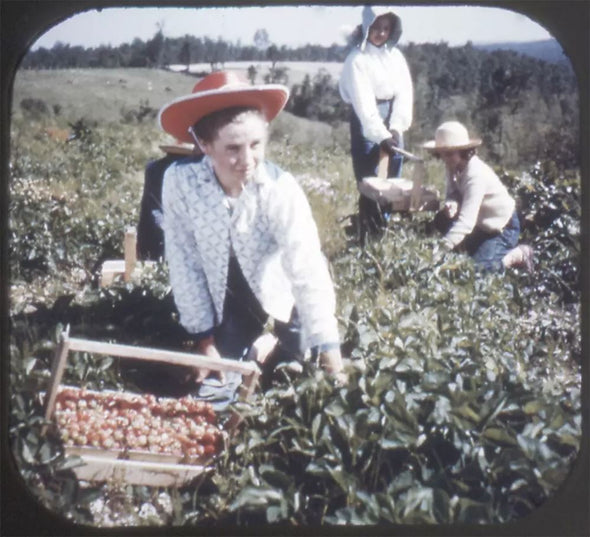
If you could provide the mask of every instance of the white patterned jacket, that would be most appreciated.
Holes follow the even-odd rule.
[[[295,304],[301,320],[303,341],[306,347],[329,345],[340,341],[335,313],[335,294],[327,263],[322,253],[317,230],[308,201],[293,176],[267,161],[259,166],[255,179],[248,182],[236,201],[231,216],[225,201],[225,195],[215,176],[210,158],[206,156],[200,163],[182,160],[170,166],[165,173],[162,193],[166,257],[169,267],[171,283],[181,322],[188,332],[196,334],[208,331],[222,321],[231,245],[246,280],[265,311],[275,319],[287,323]]]

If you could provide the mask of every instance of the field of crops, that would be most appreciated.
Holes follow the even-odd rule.
[[[158,265],[130,283],[118,282],[105,289],[97,286],[97,272],[103,260],[122,258],[123,230],[137,222],[145,163],[158,156],[157,145],[167,139],[155,126],[154,109],[193,85],[185,75],[137,70],[116,73],[106,70],[101,79],[98,71],[27,73],[17,81],[11,130],[9,231],[10,273],[10,440],[15,462],[31,493],[43,505],[76,525],[111,526],[267,527],[270,523],[285,528],[337,525],[373,525],[420,524],[504,524],[544,510],[559,493],[585,480],[577,456],[582,446],[582,373],[580,242],[581,199],[579,170],[560,170],[551,162],[523,162],[520,169],[497,170],[520,205],[524,241],[535,246],[536,273],[477,274],[469,259],[443,250],[428,226],[432,213],[413,213],[393,218],[383,239],[359,248],[352,223],[357,199],[344,130],[283,114],[273,131],[268,156],[299,179],[310,200],[336,285],[338,316],[350,380],[340,387],[311,363],[286,364],[274,387],[237,406],[246,419],[216,462],[213,474],[179,489],[133,486],[120,482],[79,485],[71,470],[80,461],[65,454],[62,440],[53,428],[43,437],[45,422],[37,394],[47,388],[57,336],[67,325],[73,336],[128,344],[174,349],[182,347],[165,265]],[[64,383],[93,390],[129,388],[118,359],[77,352],[65,368]],[[428,163],[429,182],[441,188],[440,163]],[[125,96],[133,83],[133,100]],[[88,84],[104,90],[90,93]]]

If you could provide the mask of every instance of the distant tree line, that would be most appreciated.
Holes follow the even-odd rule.
[[[108,45],[86,48],[79,46],[72,46],[59,42],[49,49],[43,47],[27,53],[22,60],[21,68],[28,69],[90,68],[97,67],[111,68],[122,67],[161,67],[172,64],[208,63],[215,66],[220,66],[229,61],[343,61],[347,51],[345,46],[334,45],[327,47],[316,45],[306,45],[294,48],[271,44],[265,30],[259,30],[256,35],[258,39],[251,45],[244,45],[239,41],[235,43],[226,41],[221,38],[216,39],[196,37],[188,35],[178,38],[165,38],[161,29],[152,38],[146,41],[136,38],[131,42],[115,47]]]
[[[548,62],[510,50],[484,50],[469,44],[454,48],[445,43],[429,44],[410,44],[402,48],[411,70],[415,88],[415,121],[407,136],[410,145],[430,137],[437,124],[450,117],[463,121],[483,138],[491,159],[510,163],[518,159],[535,160],[551,158],[563,166],[572,167],[578,164],[579,103],[576,78],[569,62]],[[59,42],[50,49],[42,48],[29,52],[23,59],[21,67],[27,69],[114,67],[164,67],[171,64],[189,65],[196,63],[208,63],[211,70],[222,68],[226,61],[271,61],[271,67],[264,81],[289,84],[288,68],[280,63],[290,61],[343,62],[349,47],[336,45],[328,47],[313,45],[291,48],[272,44],[265,30],[257,30],[251,45],[197,37],[165,38],[160,28],[151,39],[145,42],[139,39],[117,47],[103,46],[94,48],[72,47]],[[321,69],[313,76],[308,76],[300,83],[292,85],[287,110],[296,115],[333,124],[348,120],[350,109],[339,96],[337,83],[326,70]],[[253,64],[246,73],[253,82],[260,74]]]

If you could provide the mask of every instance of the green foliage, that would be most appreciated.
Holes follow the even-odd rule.
[[[544,161],[524,174],[503,173],[503,180],[519,200],[524,240],[534,245],[538,263],[533,276],[516,270],[501,274],[478,274],[467,257],[443,252],[430,230],[428,213],[394,217],[384,238],[360,249],[344,227],[358,200],[347,153],[339,147],[299,146],[276,131],[269,150],[273,160],[298,177],[308,195],[336,283],[338,310],[349,382],[339,387],[311,362],[281,365],[280,377],[270,390],[239,406],[246,420],[210,475],[179,490],[159,490],[114,483],[81,487],[70,470],[79,460],[65,456],[55,431],[40,435],[45,422],[38,394],[46,389],[58,332],[69,325],[72,335],[151,347],[182,348],[184,335],[175,312],[165,266],[156,265],[137,280],[98,290],[91,279],[99,263],[107,257],[121,258],[124,227],[135,223],[151,132],[145,125],[102,126],[79,120],[77,138],[66,144],[44,137],[42,124],[13,123],[9,217],[11,285],[10,348],[10,440],[17,466],[40,503],[78,523],[101,525],[169,524],[202,526],[412,524],[507,522],[529,514],[552,497],[566,479],[579,450],[581,436],[580,209],[579,177]],[[132,388],[117,359],[75,352],[65,369],[64,382],[96,388]],[[162,507],[161,494],[169,498],[170,507]]]
[[[68,143],[47,139],[30,124],[22,134],[20,123],[15,124],[13,158],[11,164],[11,196],[9,206],[9,245],[11,253],[10,264],[12,278],[29,282],[36,276],[50,272],[57,273],[69,271],[86,277],[91,275],[98,263],[105,259],[122,257],[122,235],[126,226],[136,223],[141,184],[133,188],[126,183],[131,172],[143,167],[148,156],[140,151],[136,154],[120,152],[120,143],[124,133],[106,132],[91,128],[83,119],[72,125],[76,139]],[[24,143],[25,135],[30,136],[29,147]]]
[[[121,113],[122,119],[124,123],[140,123],[144,121],[149,121],[153,122],[157,116],[158,110],[149,105],[149,100],[140,100],[139,105],[136,109],[130,109],[122,108]]]
[[[517,179],[505,173],[502,180],[513,189],[519,202],[519,209],[522,215],[523,241],[534,244],[542,270],[534,292],[554,303],[575,303],[579,301],[581,290],[580,258],[581,252],[580,234],[581,214],[581,200],[578,177],[574,174],[560,171],[552,162],[537,163],[528,173]]]
[[[319,69],[312,79],[308,74],[301,84],[293,85],[291,97],[287,105],[287,109],[297,116],[304,117],[330,123],[348,120],[349,112],[349,107],[342,100],[337,87],[337,83],[325,69]]]
[[[364,253],[354,248],[333,262],[338,279],[340,304],[345,304],[347,314],[341,317],[346,334],[344,345],[351,357],[348,385],[340,387],[307,363],[301,375],[284,366],[284,381],[243,409],[248,421],[213,481],[219,489],[208,501],[213,505],[229,505],[229,512],[217,511],[213,517],[227,523],[253,524],[278,522],[299,525],[333,524],[500,523],[524,516],[545,502],[566,478],[579,448],[580,414],[578,356],[571,343],[580,341],[579,327],[568,317],[559,322],[562,333],[551,332],[535,322],[542,318],[548,321],[544,302],[520,303],[516,290],[537,285],[526,274],[477,275],[468,259],[439,251],[434,241],[423,238],[424,222],[417,217],[408,222],[396,222],[383,242],[372,244]]]
[[[20,107],[23,111],[26,114],[34,119],[39,119],[49,114],[49,110],[45,101],[41,99],[31,98],[26,98],[20,101]]]

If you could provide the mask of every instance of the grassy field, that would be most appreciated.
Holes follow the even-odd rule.
[[[19,103],[26,98],[41,98],[51,107],[58,105],[61,110],[60,115],[71,118],[85,117],[98,121],[119,121],[122,109],[135,109],[141,101],[158,110],[163,105],[176,97],[190,93],[199,78],[192,74],[169,70],[135,68],[137,69],[119,69],[25,70],[19,70],[15,78],[13,100],[13,110],[19,113]],[[330,64],[295,62],[289,62],[300,64],[297,68],[293,67],[293,74],[298,81],[306,74],[312,75],[321,68],[333,68]],[[191,73],[210,72],[209,64],[197,64],[191,69]],[[231,69],[236,68],[245,75],[248,68],[241,61],[237,67],[234,63],[227,63],[226,68]],[[297,83],[289,77],[289,85]],[[262,74],[265,67],[260,66]]]
[[[21,102],[25,99],[42,99],[50,112],[39,119],[45,126],[69,129],[68,125],[81,119],[102,124],[119,124],[129,111],[139,111],[143,106],[151,112],[138,124],[130,125],[131,134],[134,127],[152,137],[151,149],[154,159],[159,154],[158,144],[170,142],[169,137],[156,126],[155,113],[165,104],[178,96],[190,93],[198,78],[181,72],[138,68],[134,69],[91,69],[19,71],[15,79],[12,110],[15,118],[22,118],[23,112]],[[353,174],[348,154],[349,142],[348,124],[330,125],[297,117],[284,111],[271,125],[271,139],[281,146],[305,146],[324,151],[334,151],[337,158],[342,159],[339,172],[344,180],[353,182]],[[441,191],[444,187],[442,168],[439,162],[431,160],[427,162],[429,182]],[[291,66],[299,75],[316,73],[319,68],[335,69],[334,65],[309,62],[290,62],[297,65]],[[302,167],[297,163],[288,160],[279,163],[296,172]],[[325,166],[316,168],[313,173],[321,177],[327,172]],[[411,177],[412,169],[410,164],[404,172],[404,177]],[[420,154],[420,148],[408,148]],[[273,159],[273,147],[268,156]],[[289,154],[286,148],[282,156]]]
[[[329,73],[334,80],[339,79],[343,64],[342,62],[310,62],[288,61],[281,61],[277,65],[282,68],[287,69],[286,73],[289,79],[289,85],[300,84],[306,76],[314,77],[321,69]],[[264,82],[264,77],[269,71],[272,64],[268,61],[255,61],[251,62],[224,62],[223,68],[231,70],[238,70],[247,76],[248,67],[252,66],[256,69],[257,73],[255,81],[258,83]],[[197,73],[208,72],[211,64],[201,63],[199,64],[191,64],[189,68],[189,73]],[[181,71],[186,70],[186,66],[180,65],[170,65],[169,68],[175,71]]]
[[[141,101],[158,110],[162,105],[176,97],[191,92],[196,81],[194,77],[162,70],[139,69],[95,69],[47,70],[37,71],[19,70],[15,78],[13,98],[13,109],[17,114],[20,110],[19,103],[26,98],[35,98],[42,99],[52,108],[56,105],[60,107],[59,116],[69,120],[74,120],[84,117],[90,120],[102,122],[118,122],[121,118],[121,111],[127,109],[136,109]]]
[[[63,127],[82,118],[92,122],[104,123],[120,123],[126,112],[137,110],[143,105],[155,113],[166,103],[182,95],[190,93],[198,78],[191,75],[170,71],[138,68],[134,69],[98,69],[46,70],[36,71],[20,70],[15,78],[12,105],[13,117],[20,118],[23,113],[21,102],[26,99],[42,99],[50,112],[42,119],[45,124]],[[296,145],[307,144],[319,147],[330,147],[337,145],[343,148],[348,148],[348,126],[331,127],[325,124],[311,121],[284,113],[272,124],[272,129],[280,139],[288,138],[289,142]],[[148,128],[157,124],[148,117],[137,128]],[[158,140],[169,142],[165,134],[156,130],[154,134]]]
[[[59,439],[40,435],[44,420],[35,394],[46,388],[58,331],[69,324],[72,335],[168,349],[179,344],[165,265],[129,283],[118,282],[106,289],[97,288],[96,273],[103,259],[121,258],[123,230],[137,221],[144,165],[160,154],[157,145],[167,140],[150,114],[175,96],[189,92],[195,79],[179,73],[138,69],[20,72],[15,83],[11,147],[9,227],[10,280],[10,438],[18,468],[29,488],[42,504],[78,524],[217,527],[283,524],[289,528],[321,525],[499,523],[520,519],[543,506],[569,480],[586,479],[577,456],[582,444],[581,376],[580,209],[579,182],[549,164],[529,163],[502,178],[523,204],[524,237],[537,251],[537,271],[531,275],[517,270],[501,275],[478,275],[467,257],[445,253],[427,227],[432,214],[395,215],[382,239],[361,249],[347,226],[358,201],[350,163],[346,126],[333,127],[283,114],[275,121],[268,156],[298,177],[309,198],[334,278],[344,353],[350,358],[348,386],[338,387],[308,361],[298,375],[286,367],[276,385],[241,408],[247,421],[216,465],[212,477],[179,490],[150,490],[113,483],[78,486]],[[128,389],[115,362],[98,362],[79,352],[65,371],[64,382],[96,389]],[[69,143],[50,134],[49,126],[69,130],[78,122],[87,129]],[[19,106],[23,99],[42,99],[48,112],[34,113]],[[440,162],[429,164],[429,178],[440,177]],[[159,496],[165,495],[174,509],[160,510]],[[152,111],[141,117],[128,114],[143,107]]]

